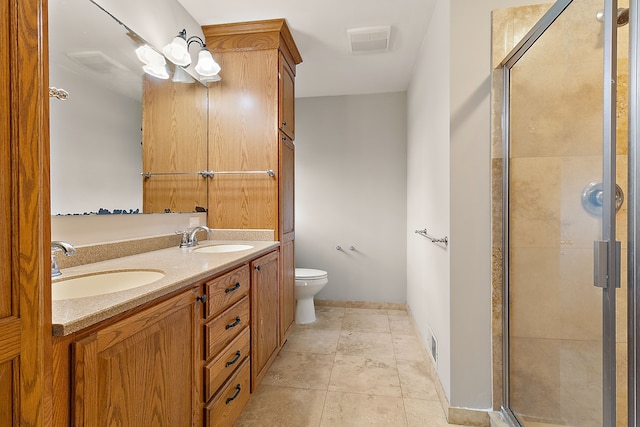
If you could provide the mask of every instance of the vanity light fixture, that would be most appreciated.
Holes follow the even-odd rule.
[[[144,63],[143,70],[147,73],[159,79],[168,79],[169,75],[167,69],[165,58],[158,52],[152,48],[146,45],[142,45],[135,50],[136,54],[139,60]]]
[[[182,67],[178,66],[176,66],[175,65],[173,74],[172,81],[176,83],[192,83],[195,81],[193,77]]]
[[[188,50],[192,43],[197,43],[201,48],[198,57],[198,61],[195,67],[195,71],[207,81],[214,81],[219,80],[218,74],[221,69],[219,65],[214,60],[204,41],[198,36],[192,36],[187,39],[186,29],[182,29],[172,41],[163,48],[163,53],[165,57],[178,66],[186,67],[191,64],[191,57]]]

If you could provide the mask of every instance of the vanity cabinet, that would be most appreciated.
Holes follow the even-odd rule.
[[[199,418],[196,387],[197,381],[195,348],[198,338],[196,321],[199,308],[196,300],[199,290],[195,287],[176,296],[75,340],[73,347],[72,393],[71,397],[73,424],[77,426],[118,425],[142,426],[147,425],[183,426],[196,425]]]
[[[295,69],[302,59],[284,18],[271,20],[206,26],[202,27],[207,46],[221,67],[221,80],[209,86],[209,168],[221,171],[274,171],[274,177],[264,174],[248,174],[216,175],[209,183],[209,202],[208,225],[213,228],[260,229],[274,229],[274,238],[283,244],[280,262],[279,313],[286,317],[279,319],[278,345],[282,346],[291,330],[295,310],[294,207]]]
[[[205,341],[204,346],[204,394],[203,398],[205,426],[231,426],[246,404],[250,395],[250,355],[251,351],[250,332],[250,290],[255,284],[250,280],[249,265],[245,264],[227,273],[204,282],[204,295],[206,295],[204,319],[203,321]]]
[[[279,251],[274,251],[251,262],[252,289],[251,296],[251,331],[252,335],[251,346],[251,391],[255,390],[266,373],[273,360],[278,355],[279,346]]]
[[[87,328],[64,336],[53,337],[53,387],[56,404],[52,409],[54,426],[115,425],[148,426],[232,426],[279,351],[279,248],[253,259],[229,266],[231,270],[200,281],[171,296],[160,298]]]

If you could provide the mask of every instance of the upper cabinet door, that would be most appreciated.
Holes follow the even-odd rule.
[[[295,139],[295,91],[294,86],[295,76],[294,72],[289,65],[282,54],[280,54],[279,63],[279,127],[287,136],[293,140]]]

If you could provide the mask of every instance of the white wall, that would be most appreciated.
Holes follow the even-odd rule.
[[[450,235],[449,89],[450,79],[448,64],[450,55],[448,34],[449,22],[449,0],[437,2],[418,60],[414,69],[414,75],[408,91],[408,144],[407,195],[408,201],[407,232],[410,236],[407,243],[407,295],[408,303],[425,343],[430,343],[430,330],[436,336],[438,347],[437,371],[446,394],[450,395],[450,319],[451,305],[449,284],[450,280],[450,253],[457,243]],[[450,241],[449,247],[445,249],[416,234],[410,235],[415,230],[425,228],[433,236],[449,235]]]
[[[329,283],[318,295],[318,299],[378,302],[406,302],[406,96],[403,92],[369,95],[304,98],[296,99],[296,188],[295,192],[296,226],[296,266],[326,270],[329,275]],[[344,251],[336,251],[335,246],[340,245]],[[349,245],[355,246],[356,251],[349,251]]]
[[[451,406],[484,409],[491,408],[491,244],[490,240],[491,220],[490,101],[491,9],[538,3],[519,0],[438,0],[418,60],[408,92],[408,231],[425,226],[434,235],[449,234],[450,240],[448,251],[443,251],[416,237],[408,239],[407,288],[408,303],[415,317],[422,335],[427,340],[432,329],[438,341],[438,374]]]
[[[70,95],[68,100],[62,101],[52,98],[50,104],[51,178],[51,214],[62,214],[96,212],[101,208],[109,209],[142,210],[142,181],[140,175],[142,162],[141,129],[142,106],[141,102],[94,83],[91,78],[71,71],[65,67],[53,63],[50,69],[50,82],[68,91]]]

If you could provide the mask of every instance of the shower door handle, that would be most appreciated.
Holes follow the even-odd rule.
[[[594,286],[602,288],[608,288],[609,281],[608,262],[608,251],[609,241],[594,241]],[[616,275],[615,273],[616,280],[615,287],[620,289],[620,263],[621,245],[619,241],[615,241],[616,253]]]

